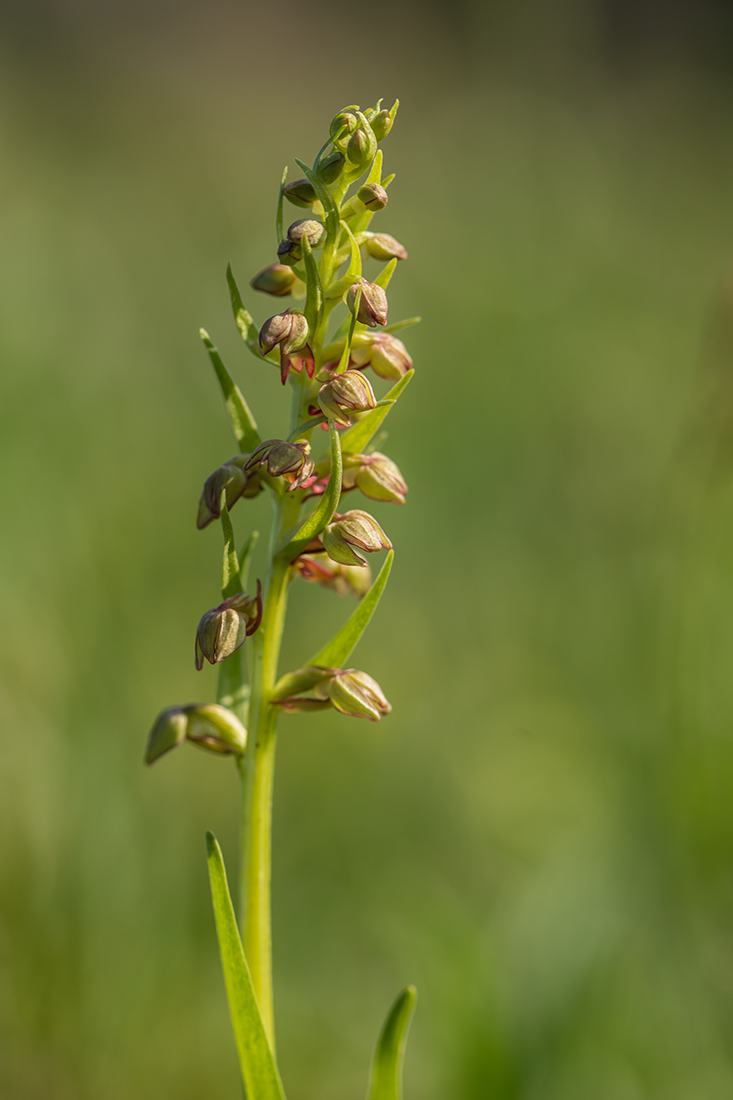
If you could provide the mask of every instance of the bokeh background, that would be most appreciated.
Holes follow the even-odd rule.
[[[391,317],[425,316],[406,336],[417,376],[390,421],[387,447],[411,485],[408,507],[376,506],[398,550],[389,591],[355,660],[379,679],[396,709],[379,727],[330,715],[283,720],[276,794],[274,898],[279,1051],[289,1100],[343,1100],[364,1095],[370,1051],[389,1002],[411,980],[421,994],[406,1061],[407,1100],[723,1100],[733,1093],[733,27],[729,5],[708,0],[523,0],[387,6],[156,0],[20,0],[3,6],[0,76],[0,301],[2,486],[0,844],[0,1095],[17,1100],[220,1100],[240,1095],[205,876],[204,829],[214,828],[234,866],[238,787],[234,764],[185,748],[146,771],[141,758],[149,724],[162,706],[214,696],[214,673],[193,671],[192,636],[200,614],[218,599],[219,532],[193,528],[202,480],[235,450],[197,327],[207,327],[269,436],[279,433],[287,398],[244,349],[231,319],[223,271],[230,260],[241,284],[273,258],[275,193],[284,162],[316,155],[331,116],[346,103],[402,99],[397,127],[383,145],[396,181],[380,224],[410,248],[391,288]],[[295,587],[284,668],[302,661],[351,608],[333,594]],[[268,519],[260,500],[234,511],[239,536]],[[271,313],[269,300],[249,298],[258,323]]]

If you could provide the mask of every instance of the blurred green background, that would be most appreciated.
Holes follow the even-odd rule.
[[[193,527],[202,480],[235,450],[197,328],[207,327],[269,436],[280,433],[288,399],[243,347],[231,319],[223,271],[230,260],[241,284],[273,258],[275,193],[284,162],[315,156],[332,115],[346,103],[402,99],[397,126],[383,146],[396,181],[380,225],[410,249],[390,289],[391,320],[420,312],[426,321],[406,335],[418,374],[390,421],[387,448],[411,484],[408,507],[375,506],[398,550],[388,595],[356,655],[395,705],[379,727],[330,715],[283,719],[276,794],[274,900],[279,1047],[288,1100],[344,1100],[364,1094],[371,1047],[391,998],[410,980],[421,994],[406,1061],[406,1100],[723,1100],[733,1093],[733,190],[731,11],[723,3],[576,2],[330,7],[326,4],[57,2],[5,5],[0,53],[0,301],[2,486],[0,844],[0,1095],[17,1100],[223,1100],[240,1094],[205,876],[204,829],[214,828],[234,866],[238,793],[234,764],[186,748],[146,771],[141,758],[149,724],[162,706],[214,696],[214,673],[193,671],[193,629],[217,598],[220,534]],[[294,588],[284,668],[303,660],[349,612],[349,602],[303,584]],[[268,519],[261,499],[234,511],[239,536]],[[272,313],[270,300],[249,298],[257,322]]]

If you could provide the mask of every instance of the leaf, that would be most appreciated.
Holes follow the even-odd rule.
[[[397,265],[397,258],[395,257],[384,267],[375,281],[376,284],[386,290],[388,286]]]
[[[240,566],[235,547],[234,534],[226,502],[226,492],[224,488],[221,493],[221,521],[224,537],[224,548],[222,570],[222,596],[225,600],[245,590],[241,587]]]
[[[366,184],[374,183],[379,185],[381,182],[381,174],[383,159],[383,154],[381,149],[377,151],[369,174],[366,181]]]
[[[347,271],[344,278],[350,278],[352,283],[362,277],[362,269],[361,256],[359,246],[351,230],[345,221],[339,222],[346,233],[349,239],[351,247],[351,260]]]
[[[231,268],[231,264],[228,263],[226,276],[229,289],[232,308],[236,324],[245,343],[252,354],[261,361],[273,362],[261,353],[259,342],[259,333],[250,314],[243,305],[243,301]]]
[[[246,453],[253,451],[261,441],[255,421],[243,396],[226,369],[217,350],[204,329],[200,329],[200,334],[209,355],[220,385],[235,436],[241,452]]]
[[[324,208],[326,229],[331,242],[335,246],[339,231],[339,212],[331,191],[315,173],[303,162],[295,157],[295,161],[304,172],[306,177],[313,186],[319,200]]]
[[[213,905],[221,958],[230,1011],[245,1089],[248,1100],[285,1100],[283,1088],[261,1017],[236,922],[220,847],[213,833],[206,832],[208,863]]]
[[[407,1035],[416,1002],[417,994],[414,986],[408,986],[397,998],[390,1011],[380,1034],[373,1058],[370,1085],[366,1100],[402,1100],[402,1067]]]
[[[277,246],[283,240],[284,234],[283,216],[284,196],[284,190],[288,173],[287,165],[283,171],[280,187],[278,201],[276,219]]]
[[[347,338],[335,373],[339,374],[346,371],[349,363],[352,343],[356,326],[362,291],[360,287],[356,292],[350,326]]]
[[[315,665],[342,668],[363,634],[380,600],[390,574],[395,552],[390,550],[376,579],[345,624],[332,639],[306,663],[310,666]]]
[[[375,408],[350,428],[343,432],[341,439],[342,450],[354,453],[363,453],[364,449],[381,426],[386,417],[398,398],[410,381],[414,374],[414,370],[410,370],[393,386]]]
[[[342,471],[341,441],[333,420],[329,420],[331,472],[329,480],[318,507],[304,522],[290,542],[285,547],[282,552],[288,561],[293,561],[313,538],[320,534],[333,517],[341,495]]]
[[[308,323],[310,335],[314,337],[322,316],[324,297],[320,274],[307,235],[303,234],[302,247],[307,289],[304,314]]]
[[[245,592],[247,589],[249,570],[253,553],[259,538],[259,532],[255,530],[250,535],[243,546],[239,554],[241,591]]]
[[[421,323],[422,318],[418,316],[414,317],[411,317],[384,327],[383,331],[389,333],[393,333],[416,324]]]

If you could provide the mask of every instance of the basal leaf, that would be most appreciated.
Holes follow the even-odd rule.
[[[410,381],[414,374],[414,370],[410,370],[398,381],[379,403],[377,407],[369,412],[358,422],[344,432],[341,437],[341,444],[344,451],[355,453],[362,453],[381,425],[398,398]]]
[[[208,864],[214,912],[225,984],[247,1100],[285,1100],[282,1084],[259,1010],[235,918],[220,847],[213,833],[207,832]]]
[[[327,486],[318,507],[304,522],[282,552],[290,562],[294,560],[311,540],[322,532],[333,516],[340,499],[342,480],[342,462],[340,437],[333,420],[329,420],[331,472]]]
[[[342,628],[324,647],[307,662],[308,666],[319,665],[342,668],[359,641],[376,609],[387,582],[394,558],[394,551],[390,550],[375,581]]]
[[[226,369],[216,348],[211,341],[206,331],[201,329],[200,334],[209,355],[220,385],[235,436],[242,453],[252,452],[261,441],[255,421],[243,396]]]
[[[239,561],[235,547],[234,534],[226,502],[226,490],[222,490],[220,503],[221,513],[220,517],[224,536],[224,546],[222,570],[222,596],[225,600],[239,593],[244,591],[241,582]]]
[[[402,1070],[407,1034],[416,1002],[417,994],[414,986],[408,986],[398,997],[390,1011],[381,1032],[373,1057],[370,1084],[366,1100],[402,1100]]]

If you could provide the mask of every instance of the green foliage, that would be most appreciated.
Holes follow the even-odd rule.
[[[408,986],[398,997],[392,1006],[379,1037],[372,1062],[371,1077],[367,1100],[402,1100],[402,1069],[407,1035],[417,999],[417,993],[414,986]]]
[[[200,329],[201,338],[208,352],[222,392],[234,434],[241,451],[245,453],[252,452],[261,441],[255,421],[243,396],[226,369],[217,350],[205,330]]]
[[[394,551],[390,550],[374,582],[345,624],[331,640],[308,661],[308,665],[343,667],[353,651],[372,617],[380,600],[389,577],[394,557]],[[291,687],[290,691],[299,690]]]

